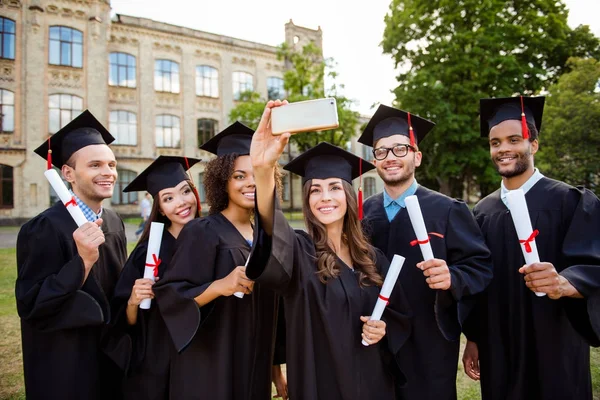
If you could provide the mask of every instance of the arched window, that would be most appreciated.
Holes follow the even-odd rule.
[[[49,133],[54,134],[77,116],[83,111],[83,99],[80,97],[68,94],[55,94],[49,96]]]
[[[168,60],[160,59],[155,61],[155,91],[177,93],[180,93],[179,71],[179,67],[178,63]]]
[[[239,100],[242,93],[252,91],[254,90],[253,79],[253,75],[249,73],[245,72],[241,72],[233,72],[232,78],[233,86],[233,96],[234,100]]]
[[[14,132],[14,92],[4,89],[0,89],[0,121],[1,133],[5,133]]]
[[[79,68],[83,68],[83,35],[81,31],[69,27],[61,26],[50,26],[49,53],[49,63],[53,65],[69,66]]]
[[[137,145],[137,119],[136,114],[128,111],[120,110],[110,111],[109,124],[109,130],[115,138],[114,145]]]
[[[134,171],[122,169],[118,170],[118,171],[118,178],[115,184],[113,195],[111,200],[113,205],[117,205],[136,204],[138,199],[138,192],[125,192],[121,191],[138,175]]]
[[[13,192],[14,188],[13,172],[13,168],[8,165],[0,164],[0,208],[14,208],[14,196]]]
[[[371,177],[367,177],[365,178],[364,179],[364,192],[365,198],[367,198],[376,194],[376,182],[375,178]]]
[[[215,98],[219,98],[219,92],[218,71],[216,68],[209,66],[204,65],[196,67],[196,95]]]
[[[197,124],[198,146],[200,146],[204,144],[216,134],[218,121],[211,119],[198,119]]]
[[[7,59],[15,59],[15,21],[2,17],[0,17],[0,58]]]
[[[109,81],[109,85],[116,86],[134,88],[136,87],[136,60],[135,56],[126,53],[114,52],[110,54],[109,60],[110,66]]]
[[[155,134],[156,144],[157,147],[168,147],[175,148],[180,147],[180,120],[178,116],[164,114],[156,116]]]

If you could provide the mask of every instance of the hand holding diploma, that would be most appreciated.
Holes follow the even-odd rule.
[[[234,296],[241,299],[244,297],[244,292],[238,291],[233,293]],[[244,270],[247,266],[250,259],[250,257],[249,255],[245,263],[244,268]]]
[[[510,212],[519,240],[526,264],[532,264],[539,263],[540,260],[535,241],[535,237],[539,234],[537,230],[533,230],[524,193],[522,189],[516,189],[508,192],[506,196]],[[533,292],[540,297],[545,296],[545,292]],[[520,271],[524,269],[522,267]]]
[[[363,337],[362,344],[366,346],[376,343],[385,335],[385,323],[379,319],[381,319],[383,312],[389,301],[389,298],[400,274],[405,258],[399,255],[394,255],[376,303],[372,313],[370,317],[361,317],[361,321],[366,322],[363,326]],[[383,334],[380,330],[383,329]]]
[[[236,293],[249,294],[251,293],[254,285],[253,281],[248,279],[245,273],[246,267],[244,266],[238,266],[224,278],[217,281],[220,287],[219,292],[222,296],[230,296]]]
[[[85,279],[87,279],[89,272],[98,259],[99,257],[99,246],[105,242],[105,237],[101,228],[102,219],[99,219],[94,222],[87,222],[78,228],[73,233],[73,238],[77,248],[77,252],[83,261],[85,270]]]
[[[150,280],[153,284],[158,276],[158,269],[161,261],[159,257],[164,227],[164,223],[152,222],[150,229],[144,273],[144,279]],[[151,297],[146,297],[140,302],[139,307],[142,309],[149,309],[151,305]]]

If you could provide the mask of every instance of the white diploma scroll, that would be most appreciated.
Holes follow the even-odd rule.
[[[164,223],[152,222],[150,228],[146,259],[143,279],[150,279],[155,283],[155,277],[158,273],[158,266],[160,265],[160,261],[159,257],[164,227]],[[140,309],[150,309],[151,305],[151,299],[143,299],[140,304]]]
[[[522,189],[510,190],[506,195],[508,206],[522,250],[526,264],[539,263],[540,260],[535,240],[536,233],[533,230],[524,193]],[[534,292],[539,297],[545,296],[545,293]]]
[[[398,278],[405,260],[405,258],[399,255],[395,254],[393,258],[376,303],[370,318],[372,320],[380,320],[385,308],[389,302],[389,298]],[[368,346],[369,344],[363,340],[362,341],[363,346]]]
[[[234,296],[241,299],[244,297],[244,293],[242,292],[234,292]],[[249,255],[245,263],[244,267],[247,267],[250,257],[250,255]]]
[[[88,221],[79,207],[76,202],[75,197],[71,194],[55,169],[48,169],[43,173],[56,193],[79,228]]]
[[[406,206],[412,226],[417,238],[423,257],[424,261],[427,261],[434,258],[434,257],[428,234],[426,228],[420,206],[417,196],[411,195],[406,198],[405,201]]]

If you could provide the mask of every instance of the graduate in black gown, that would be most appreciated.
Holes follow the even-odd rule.
[[[466,373],[474,379],[481,379],[483,399],[592,399],[589,345],[599,346],[598,331],[594,332],[593,326],[599,327],[600,314],[594,305],[600,295],[600,201],[592,192],[545,177],[534,166],[534,156],[538,149],[544,97],[483,99],[480,103],[481,136],[488,139],[492,162],[502,177],[502,187],[476,204],[474,213],[493,256],[494,278],[467,327],[468,342],[463,359]],[[533,228],[537,233],[535,240],[541,262],[525,266],[519,241],[529,238],[518,238],[505,198],[508,191],[521,188],[524,192]],[[532,291],[547,293],[546,297],[537,297]]]
[[[251,154],[256,183],[257,213],[253,252],[246,273],[259,284],[270,287],[281,293],[284,302],[286,321],[286,356],[290,398],[295,400],[322,399],[356,400],[361,399],[394,399],[394,378],[401,380],[403,376],[393,362],[393,354],[399,350],[410,330],[405,303],[396,300],[388,306],[381,321],[369,320],[389,264],[384,254],[370,246],[363,234],[358,216],[357,198],[350,183],[359,175],[361,161],[364,172],[374,167],[370,164],[338,147],[322,143],[302,154],[287,165],[286,169],[303,177],[303,211],[308,232],[294,231],[286,221],[276,198],[273,171],[289,138],[289,132],[279,137],[271,135],[270,110],[283,104],[278,101],[268,103],[252,142]],[[361,338],[369,343],[368,347],[361,345]]]
[[[398,355],[398,362],[407,375],[407,384],[398,391],[398,398],[408,400],[441,399],[456,400],[456,376],[458,363],[461,326],[472,305],[472,296],[484,290],[492,278],[489,252],[475,220],[465,203],[419,185],[415,178],[415,169],[420,166],[422,154],[417,148],[434,125],[431,121],[381,104],[358,141],[373,148],[374,162],[378,173],[384,182],[384,192],[371,197],[365,201],[363,225],[373,244],[390,258],[396,253],[407,258],[397,284],[402,287],[412,310],[412,329],[410,337]],[[417,195],[435,259],[425,263],[404,203],[409,195]]]
[[[25,391],[27,399],[118,399],[120,376],[117,368],[101,351],[100,343],[110,318],[109,300],[126,257],[126,238],[123,223],[116,213],[102,207],[102,200],[111,198],[117,177],[115,156],[108,146],[114,139],[89,111],[85,111],[36,149],[36,153],[48,160],[48,169],[53,165],[61,170],[63,177],[71,186],[73,198],[82,210],[88,222],[78,228],[64,205],[60,201],[23,225],[17,239],[17,276],[15,292],[17,308],[21,323]]]
[[[271,398],[271,376],[278,300],[274,292],[255,284],[246,278],[244,265],[250,253],[253,230],[251,219],[254,208],[254,182],[249,150],[253,131],[237,121],[200,147],[218,156],[206,166],[204,184],[210,216],[190,222],[181,232],[171,264],[164,278],[155,285],[156,298],[176,349],[180,354],[175,357],[171,374],[171,399],[259,400]],[[233,296],[237,291],[243,298]]]
[[[146,191],[152,195],[154,201],[149,218],[138,243],[126,263],[117,283],[111,305],[113,313],[113,326],[111,334],[114,340],[106,350],[127,375],[124,382],[123,391],[124,399],[169,399],[169,391],[171,360],[175,352],[155,298],[150,308],[146,310],[138,308],[143,299],[154,299],[152,288],[154,282],[150,279],[144,279],[149,236],[152,222],[164,223],[160,252],[154,265],[156,281],[160,280],[168,269],[176,240],[184,226],[195,218],[199,217],[199,202],[193,184],[186,171],[201,160],[191,158],[172,156],[160,156],[142,172],[125,188],[123,192]]]

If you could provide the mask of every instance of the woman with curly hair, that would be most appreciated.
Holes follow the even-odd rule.
[[[155,275],[158,281],[170,267],[170,262],[178,236],[186,224],[199,216],[199,202],[193,184],[186,173],[187,169],[201,160],[191,158],[172,156],[160,156],[142,172],[125,188],[123,192],[146,191],[152,195],[154,199],[150,216],[138,243],[125,264],[117,282],[111,304],[113,328],[105,342],[105,350],[122,369],[126,374],[123,386],[123,398],[128,399],[168,399],[169,385],[169,372],[174,351],[173,346],[164,340],[167,330],[160,310],[154,301],[150,309],[139,309],[140,303],[145,299],[154,299],[153,281],[144,277],[150,229],[152,221],[163,223],[164,227]]]
[[[368,243],[362,231],[358,213],[357,199],[351,184],[352,180],[374,167],[360,158],[336,146],[321,142],[286,165],[285,169],[303,177],[303,210],[307,231],[294,231],[284,218],[274,194],[273,171],[289,139],[289,132],[277,137],[271,134],[270,115],[272,108],[286,104],[278,101],[268,103],[251,145],[251,157],[255,178],[257,204],[254,243],[251,259],[246,270],[247,276],[264,286],[273,288],[282,295],[286,312],[287,372],[290,399],[394,400],[396,383],[402,384],[403,377],[394,360],[394,356],[407,338],[410,328],[408,307],[398,285],[394,290],[394,303],[387,308],[381,322],[369,319],[389,265],[384,255]],[[361,339],[369,345],[363,347]]]
[[[253,231],[252,221],[255,187],[249,151],[253,131],[237,121],[200,147],[218,156],[206,166],[204,185],[210,210],[208,216],[187,225],[181,233],[172,262],[172,267],[164,279],[156,285],[155,292],[176,349],[180,352],[171,369],[171,384],[170,398],[183,399],[258,400],[271,398],[271,380],[275,326],[279,300],[274,292],[256,285],[246,277],[244,264],[249,256],[252,243]],[[245,294],[240,298],[232,295],[238,292]]]

